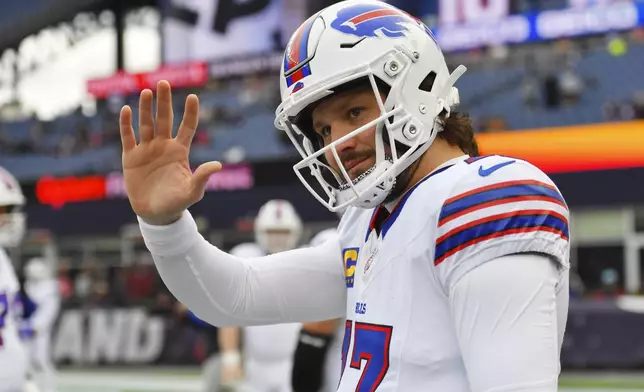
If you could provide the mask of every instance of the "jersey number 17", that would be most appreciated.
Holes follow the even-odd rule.
[[[349,347],[352,346],[351,359],[349,363],[350,368],[361,371],[361,375],[355,390],[357,392],[375,392],[384,378],[389,368],[389,353],[393,327],[389,326],[357,322],[347,320],[345,324],[345,333],[342,348],[342,375],[343,377],[349,352]]]

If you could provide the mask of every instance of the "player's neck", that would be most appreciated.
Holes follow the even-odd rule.
[[[414,171],[409,182],[404,190],[403,194],[428,175],[447,162],[458,157],[465,155],[465,154],[459,147],[450,145],[444,139],[437,138],[428,149],[421,157],[417,167]]]
[[[384,207],[391,212],[402,196],[406,194],[413,186],[444,164],[453,159],[454,159],[467,154],[458,147],[450,145],[442,139],[436,139],[427,151],[423,155],[420,159],[417,166],[412,175],[408,184],[398,198],[384,204]]]

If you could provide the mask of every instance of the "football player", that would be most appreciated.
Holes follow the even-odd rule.
[[[198,121],[198,99],[193,94],[187,98],[184,117],[176,138],[172,137],[172,108],[169,83],[158,83],[157,116],[154,121],[151,90],[140,93],[140,143],[135,139],[129,106],[120,113],[124,174],[128,196],[161,277],[174,295],[206,320],[218,326],[307,322],[346,317],[339,391],[535,391],[556,391],[560,367],[559,354],[567,318],[569,267],[569,210],[558,189],[543,172],[526,161],[500,156],[479,156],[469,117],[458,111],[459,98],[454,83],[466,69],[461,66],[450,72],[434,37],[425,25],[389,4],[373,0],[348,0],[331,5],[308,19],[295,33],[286,49],[281,76],[282,102],[276,112],[276,125],[287,133],[303,158],[294,167],[303,183],[318,201],[333,211],[349,206],[338,227],[338,239],[313,248],[305,248],[249,259],[232,256],[208,243],[199,233],[187,208],[201,198],[209,175],[221,169],[220,162],[207,162],[191,173],[187,154]]]
[[[241,331],[235,327],[223,328],[219,330],[219,343],[221,355],[221,380],[223,385],[233,386],[243,379],[244,390],[259,392],[291,392],[291,378],[293,355],[300,326],[296,323],[246,327]],[[295,249],[300,241],[302,233],[302,222],[294,207],[287,200],[270,200],[261,207],[254,222],[255,244],[246,243],[238,245],[230,250],[230,254],[243,258],[259,257]]]
[[[19,296],[20,286],[13,265],[6,252],[7,248],[12,248],[19,245],[25,233],[25,216],[21,209],[25,203],[25,199],[18,181],[8,172],[0,167],[0,392],[20,392],[26,387],[27,357],[25,349],[19,335],[17,308],[16,304]]]
[[[52,270],[52,264],[41,258],[32,258],[26,265],[25,269],[26,281],[25,288],[29,298],[35,303],[35,310],[28,319],[27,325],[30,331],[30,338],[26,339],[29,359],[29,374],[31,378],[41,392],[52,392],[56,390],[56,371],[51,354],[51,338],[52,330],[60,309],[60,295],[57,282]]]

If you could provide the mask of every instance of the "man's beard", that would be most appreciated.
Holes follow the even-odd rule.
[[[383,204],[391,203],[401,197],[406,189],[410,181],[413,174],[419,165],[419,161],[415,161],[409,166],[405,169],[395,178],[393,186],[391,190],[384,200]]]
[[[358,183],[374,171],[377,165],[377,163],[367,169],[359,175],[354,179],[350,182],[354,185],[358,184]],[[350,184],[346,181],[337,188],[341,191],[346,190],[350,188]],[[393,159],[389,155],[385,155],[385,160],[390,161],[388,162],[393,163]]]
[[[382,203],[389,203],[396,200],[402,195],[410,181],[413,174],[418,166],[419,162],[416,161],[405,169],[394,179],[394,183],[391,190]],[[375,164],[351,181],[355,185],[375,170],[377,164]],[[349,183],[345,182],[338,187],[342,191],[350,188]],[[393,163],[393,158],[387,154],[384,158],[388,161]]]
[[[369,168],[362,173],[350,182],[354,185],[355,185],[374,171],[376,167],[376,164],[375,164]],[[337,188],[341,191],[346,190],[350,188],[350,184],[346,181]]]

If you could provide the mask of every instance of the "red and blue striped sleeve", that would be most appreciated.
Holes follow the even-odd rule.
[[[465,186],[457,187],[443,204],[439,214],[434,261],[435,266],[447,263],[460,263],[472,260],[476,264],[488,259],[514,253],[537,252],[551,255],[558,259],[564,259],[569,239],[569,214],[567,206],[560,192],[543,173],[543,178],[528,175],[524,178],[512,175],[502,181],[497,180],[490,183],[486,178],[481,177]]]

